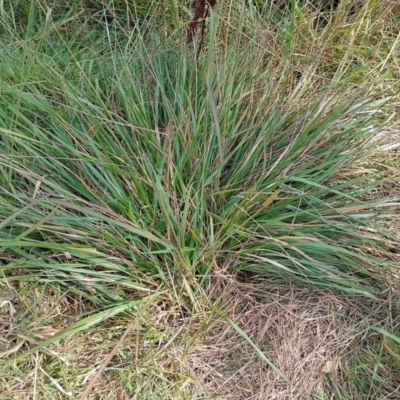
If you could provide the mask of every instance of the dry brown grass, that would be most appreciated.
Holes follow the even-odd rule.
[[[374,335],[369,332],[367,326],[375,325],[392,329],[399,324],[400,320],[393,321],[393,316],[377,303],[372,303],[368,306],[374,308],[374,313],[365,312],[354,300],[330,291],[303,289],[285,286],[273,288],[267,295],[262,287],[232,284],[223,297],[222,308],[270,358],[274,363],[293,383],[293,388],[280,378],[257,357],[251,347],[223,321],[217,320],[211,323],[207,331],[206,344],[192,349],[186,361],[199,381],[192,389],[192,398],[212,398],[216,396],[226,399],[314,399],[316,395],[324,395],[326,399],[336,398],[332,389],[332,385],[339,385],[344,393],[352,393],[352,399],[366,399],[365,394],[358,393],[352,380],[346,380],[346,376],[366,349],[364,347]],[[400,382],[394,371],[387,371],[386,378],[396,380],[399,386]],[[369,398],[377,398],[384,393],[376,393],[377,397]],[[388,368],[384,364],[377,368]]]
[[[390,311],[386,305],[392,301],[390,292],[382,294],[383,302],[373,301],[366,302],[363,309],[358,301],[331,291],[299,288],[288,285],[266,289],[265,283],[244,284],[232,279],[221,282],[218,278],[210,295],[225,315],[235,322],[290,380],[293,385],[289,385],[261,360],[247,342],[222,318],[210,312],[185,317],[165,298],[164,302],[143,307],[135,318],[117,318],[100,325],[92,332],[79,334],[39,351],[19,362],[12,362],[12,355],[2,354],[3,359],[10,361],[2,370],[0,391],[3,399],[65,399],[311,399],[339,399],[339,393],[352,399],[398,399],[398,393],[390,393],[396,385],[400,387],[400,365],[393,362],[400,354],[396,348],[369,327],[376,326],[394,333],[400,329],[399,304],[392,304]],[[14,291],[3,287],[0,298],[14,302],[15,314],[10,313],[9,303],[4,303],[0,311],[1,341],[2,352],[18,347],[25,348],[36,337],[43,338],[71,323],[74,317],[57,320],[49,311],[55,308],[50,296],[41,296],[37,306],[46,311],[41,314],[23,333],[19,330],[20,322],[28,318],[28,310],[18,306]],[[364,380],[370,396],[357,387],[358,379]],[[93,384],[89,397],[82,397],[82,393]],[[121,337],[129,325],[130,330],[121,344]],[[104,367],[104,372],[94,379],[97,372]],[[113,351],[112,360],[106,360]],[[387,383],[379,382],[383,376]]]

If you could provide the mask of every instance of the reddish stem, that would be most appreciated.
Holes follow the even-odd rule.
[[[192,0],[191,6],[193,10],[194,14],[193,18],[189,24],[188,28],[187,37],[187,42],[192,43],[196,34],[198,25],[200,21],[205,19],[207,14],[207,4],[213,8],[216,4],[216,0]]]

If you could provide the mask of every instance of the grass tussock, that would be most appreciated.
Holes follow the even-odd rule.
[[[395,290],[389,300],[381,294],[398,289],[398,236],[385,226],[398,208],[396,141],[398,27],[398,7],[390,1],[340,2],[336,10],[316,8],[311,1],[291,3],[289,8],[223,1],[209,7],[204,33],[186,44],[191,18],[196,18],[174,1],[169,14],[157,3],[126,8],[127,21],[140,12],[140,23],[129,24],[116,14],[97,23],[76,8],[51,8],[43,1],[20,8],[7,2],[1,10],[1,40],[5,43],[0,68],[0,202],[1,306],[5,340],[1,347],[4,394],[19,389],[21,398],[33,391],[84,398],[93,390],[102,398],[143,396],[152,392],[156,398],[199,398],[206,396],[254,396],[328,396],[333,390],[337,398],[376,398],[397,388],[398,328]],[[254,285],[255,280],[266,282],[267,305],[259,295],[226,292],[233,281]],[[197,348],[211,350],[209,355],[201,352],[205,369],[193,367]],[[215,355],[207,340],[219,345],[213,381],[208,374]],[[111,377],[110,392],[101,393],[105,376]],[[278,296],[271,286],[293,285]],[[108,4],[101,9],[108,13],[114,8]],[[233,361],[226,359],[231,345]],[[88,342],[98,334],[97,345]],[[219,289],[220,302],[212,296]],[[19,384],[21,374],[28,377]]]

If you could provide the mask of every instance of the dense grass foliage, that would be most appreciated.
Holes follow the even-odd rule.
[[[366,201],[366,195],[382,181],[376,169],[358,175],[351,170],[368,155],[370,141],[385,121],[380,112],[384,96],[371,96],[371,84],[353,86],[355,76],[347,72],[354,62],[348,51],[339,47],[324,76],[316,74],[327,59],[312,59],[299,72],[294,69],[298,41],[306,41],[297,31],[293,21],[305,19],[300,13],[271,20],[281,52],[277,59],[271,49],[248,36],[249,22],[259,17],[259,10],[236,5],[235,19],[229,15],[228,3],[219,6],[228,13],[210,12],[203,51],[198,51],[199,43],[185,44],[185,27],[174,30],[183,12],[177,5],[176,14],[165,23],[127,25],[115,16],[96,25],[72,8],[53,15],[22,0],[19,6],[2,9],[0,77],[0,237],[2,283],[31,282],[47,284],[92,303],[98,314],[82,320],[50,342],[161,296],[167,290],[184,311],[192,311],[214,276],[233,275],[241,279],[266,278],[275,283],[288,282],[373,297],[385,288],[391,265],[381,256],[386,249],[375,223],[387,204],[382,200]],[[162,21],[156,6],[148,9],[139,1],[136,8],[145,21]],[[323,32],[335,39],[328,26]],[[71,7],[87,7],[74,2]]]
[[[180,0],[157,1],[153,0],[117,0],[113,1],[99,0],[74,0],[70,1],[60,0],[19,0],[11,1],[5,0],[2,4],[0,11],[3,17],[10,21],[14,28],[25,30],[29,28],[43,29],[51,21],[52,26],[62,26],[63,34],[73,33],[77,30],[88,28],[94,30],[106,26],[115,26],[126,32],[138,26],[144,32],[155,27],[161,31],[177,29],[188,17],[189,10],[187,5]]]
[[[199,58],[190,48],[178,47],[171,41],[168,48],[160,48],[154,39],[144,43],[139,35],[120,42],[117,33],[104,36],[95,31],[67,42],[57,40],[46,32],[25,38],[22,46],[15,39],[18,32],[9,27],[10,41],[2,65],[2,98],[1,117],[4,220],[2,224],[3,247],[10,256],[6,270],[29,268],[33,276],[52,271],[50,278],[70,285],[75,279],[70,268],[83,274],[133,287],[147,279],[160,279],[168,286],[178,278],[180,290],[187,274],[205,278],[215,269],[228,267],[238,270],[356,292],[373,292],[371,282],[385,271],[382,262],[357,250],[369,241],[372,248],[378,244],[364,235],[365,213],[371,206],[358,199],[378,182],[368,175],[369,186],[359,178],[336,184],[334,175],[357,161],[361,148],[373,132],[374,119],[361,92],[348,97],[340,95],[341,86],[328,85],[313,101],[302,104],[301,98],[284,96],[289,68],[272,77],[267,63],[261,71],[256,67],[256,43],[242,48],[240,36],[230,40],[228,53],[219,53],[214,44],[216,26],[212,25],[207,53]],[[143,291],[151,289],[144,283]]]

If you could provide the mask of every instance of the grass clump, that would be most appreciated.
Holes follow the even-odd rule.
[[[202,314],[211,306],[205,296],[217,277],[235,277],[242,281],[267,278],[270,284],[294,283],[301,286],[341,291],[353,296],[378,297],[387,287],[392,265],[385,258],[387,245],[375,224],[389,204],[387,199],[366,200],[368,193],[382,183],[381,174],[372,170],[359,174],[353,170],[372,150],[371,140],[385,122],[384,95],[374,95],[370,81],[356,88],[343,77],[354,61],[348,50],[327,70],[324,57],[314,59],[296,76],[293,62],[298,42],[295,35],[305,25],[275,22],[275,34],[284,39],[276,42],[273,52],[281,51],[279,57],[265,57],[265,48],[244,34],[258,14],[250,10],[240,16],[240,5],[220,3],[220,13],[228,6],[233,10],[227,19],[209,11],[208,36],[203,53],[185,43],[185,29],[180,39],[171,29],[166,40],[164,27],[156,24],[150,35],[143,25],[124,30],[119,24],[91,27],[80,20],[82,30],[70,30],[67,18],[58,24],[51,19],[42,19],[30,8],[27,26],[21,29],[9,14],[3,13],[2,41],[6,44],[0,66],[0,129],[2,148],[0,155],[0,236],[2,285],[18,293],[21,307],[36,318],[21,323],[25,344],[5,351],[20,361],[37,352],[46,352],[48,346],[108,322],[143,315],[143,309],[151,310],[139,322],[149,341],[164,343],[159,332],[151,335],[154,307],[174,309],[172,320]],[[77,308],[79,318],[72,318],[58,330],[41,340],[25,327],[42,318],[31,297],[48,298],[48,290],[54,290],[63,298],[61,310]],[[327,71],[324,76],[315,73],[322,70]]]

